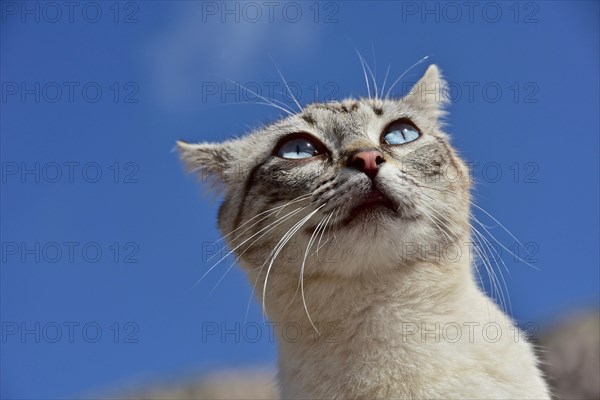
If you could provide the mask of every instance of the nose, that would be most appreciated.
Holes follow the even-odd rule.
[[[377,150],[370,150],[368,151],[361,151],[354,154],[350,157],[350,166],[351,166],[363,172],[367,175],[372,178],[376,175],[379,169],[379,165],[385,161],[381,152]]]

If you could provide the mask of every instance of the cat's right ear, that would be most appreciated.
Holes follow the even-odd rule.
[[[445,107],[449,102],[448,90],[446,82],[439,69],[434,63],[428,67],[425,73],[413,87],[410,91],[401,101],[406,103],[425,114],[432,117],[436,120],[445,115]]]
[[[222,186],[227,180],[226,172],[232,161],[232,156],[226,144],[218,143],[200,143],[192,144],[181,141],[177,141],[176,146],[181,160],[188,171],[197,174],[200,181],[204,182],[208,181],[214,186]]]

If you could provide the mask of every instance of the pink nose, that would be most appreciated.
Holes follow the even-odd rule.
[[[363,172],[367,175],[372,178],[378,173],[379,165],[385,161],[381,152],[376,150],[372,150],[370,151],[364,151],[356,153],[351,156],[350,165],[355,168]]]

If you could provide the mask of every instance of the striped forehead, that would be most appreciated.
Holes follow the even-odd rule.
[[[335,141],[341,141],[354,140],[358,138],[365,138],[368,130],[374,125],[379,125],[382,116],[384,112],[384,104],[381,100],[365,99],[358,100],[347,100],[340,102],[316,103],[306,106],[300,116],[305,123],[319,132],[324,135]]]
[[[303,110],[302,117],[310,119],[315,114],[321,112],[327,112],[334,115],[347,115],[358,114],[365,111],[365,109],[376,115],[382,115],[383,111],[383,106],[384,104],[382,100],[370,99],[349,99],[339,102],[315,103],[307,105]]]

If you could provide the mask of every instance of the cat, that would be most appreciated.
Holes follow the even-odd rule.
[[[310,104],[299,111],[239,139],[218,143],[176,144],[186,167],[224,192],[224,199],[218,213],[218,227],[248,276],[268,318],[272,321],[278,342],[278,387],[281,398],[342,399],[483,399],[550,399],[550,395],[531,345],[501,308],[484,294],[477,283],[470,247],[470,182],[468,168],[443,132],[447,86],[437,66],[431,65],[409,93],[400,99],[380,96]]]

